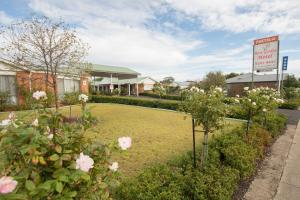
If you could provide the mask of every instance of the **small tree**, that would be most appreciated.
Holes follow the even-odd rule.
[[[281,98],[280,100],[280,95],[275,89],[266,87],[262,87],[250,90],[249,91],[249,87],[245,87],[244,90],[245,94],[246,95],[241,98],[236,98],[236,102],[241,105],[242,108],[245,113],[244,113],[247,117],[247,121],[246,138],[248,133],[250,125],[253,120],[253,118],[257,116],[260,120],[259,120],[262,124],[266,125],[267,114],[271,114],[275,112],[277,107],[279,106],[277,105],[284,102]]]
[[[2,49],[1,58],[12,63],[21,68],[32,71],[41,71],[45,73],[45,89],[48,94],[49,86],[50,86],[54,92],[54,96],[56,109],[58,108],[57,82],[57,75],[67,71],[72,71],[73,74],[79,74],[82,68],[86,66],[82,64],[83,60],[87,53],[87,45],[80,40],[77,35],[75,30],[72,29],[62,21],[53,21],[46,17],[33,17],[31,20],[18,22],[10,25],[2,27],[0,37],[5,41],[1,44],[0,49]],[[67,69],[72,68],[72,70]]]
[[[154,93],[159,95],[160,97],[160,98],[165,95],[166,95],[166,90],[161,83],[155,83],[153,89],[153,91]]]
[[[225,77],[222,72],[218,71],[219,72],[209,72],[204,79],[201,84],[204,89],[207,90],[208,90],[212,87],[219,87],[223,88],[225,87],[226,81]]]
[[[203,169],[208,153],[208,134],[222,127],[222,122],[225,116],[226,110],[226,106],[224,102],[224,96],[223,92],[221,88],[212,88],[206,92],[195,87],[192,87],[189,94],[186,98],[183,103],[182,108],[185,112],[191,114],[193,119],[195,119],[196,125],[201,125],[203,128],[204,136],[204,140],[202,148],[201,157],[201,166]]]

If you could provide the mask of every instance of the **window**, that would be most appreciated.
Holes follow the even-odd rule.
[[[13,75],[0,75],[0,92],[8,92],[10,97],[9,99],[9,103],[14,104],[16,104],[17,99],[16,84],[16,77]]]
[[[65,93],[74,92],[78,92],[80,87],[80,81],[75,79],[69,79],[63,78],[65,79],[60,78],[57,80],[58,88],[57,86],[58,90],[58,94],[60,98],[62,98],[64,94]]]

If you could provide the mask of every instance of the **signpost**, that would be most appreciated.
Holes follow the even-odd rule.
[[[283,56],[282,61],[282,65],[281,80],[281,88],[283,88],[284,73],[284,71],[288,70],[287,69],[288,63],[288,56]]]
[[[279,86],[279,71],[278,67],[279,59],[279,36],[273,36],[271,37],[263,38],[254,40],[253,49],[253,56],[252,77],[252,89],[254,86],[254,72],[265,72],[272,71],[277,68],[277,76],[278,88]]]

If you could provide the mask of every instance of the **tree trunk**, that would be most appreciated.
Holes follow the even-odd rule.
[[[245,139],[249,138],[248,137],[249,129],[250,129],[251,115],[251,110],[249,107],[248,114],[247,126],[246,130]]]
[[[58,106],[59,108],[58,103],[57,88],[57,82],[55,74],[53,77],[52,75],[53,82],[54,96],[55,104],[55,108],[57,112],[58,110]]]
[[[71,120],[72,112],[71,114],[72,110],[71,112],[72,108],[72,105],[70,105],[69,108],[69,117]]]
[[[204,169],[205,164],[207,159],[208,153],[208,132],[206,129],[204,132],[204,136],[202,148],[201,157],[201,169]]]

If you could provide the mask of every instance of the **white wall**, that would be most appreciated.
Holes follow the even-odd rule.
[[[144,85],[144,91],[148,91],[152,90],[155,83],[155,81],[149,78],[144,78],[146,79],[142,80],[142,82]]]

